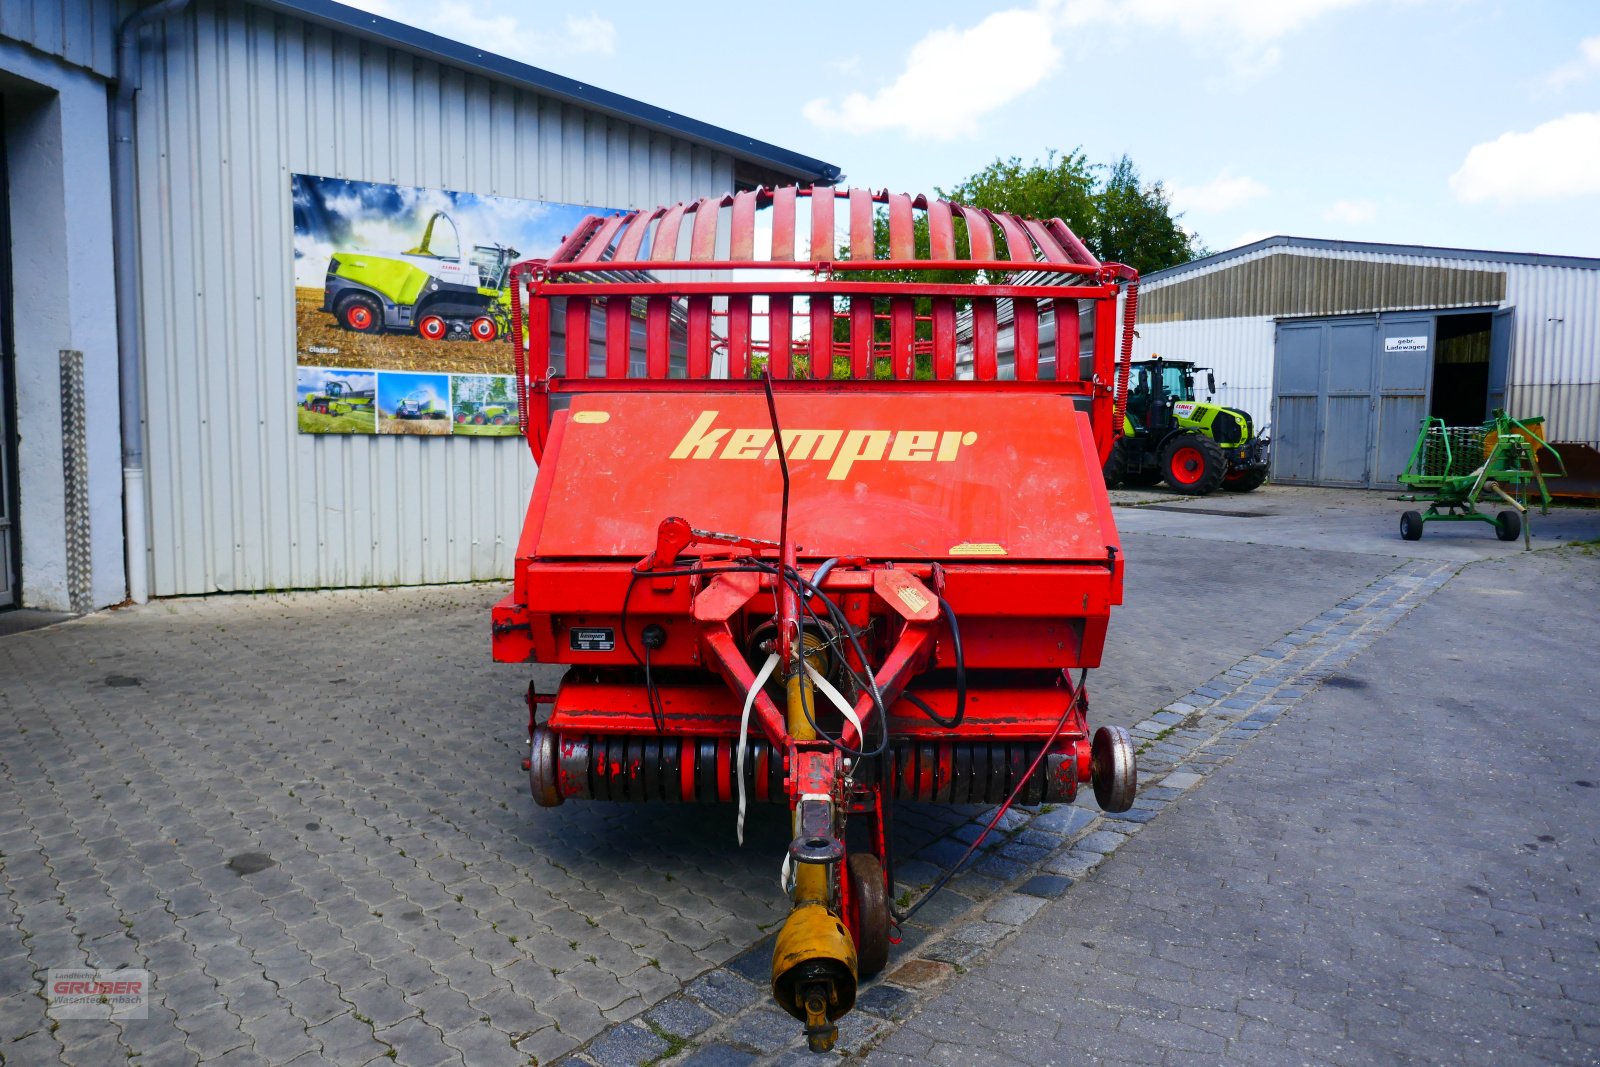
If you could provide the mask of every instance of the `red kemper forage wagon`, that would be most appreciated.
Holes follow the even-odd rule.
[[[895,913],[886,821],[894,800],[996,805],[1071,801],[1086,781],[1107,810],[1128,808],[1136,786],[1133,753],[1123,730],[1089,727],[1082,672],[1100,663],[1110,608],[1120,602],[1124,562],[1100,470],[1121,419],[1136,304],[1136,273],[1096,259],[1067,226],[916,197],[821,187],[766,189],[584,221],[547,260],[519,264],[512,277],[520,415],[539,470],[516,555],[514,591],[492,611],[495,659],[570,665],[554,696],[529,693],[529,774],[535,801],[723,802],[790,807],[794,838],[782,862],[793,905],[774,949],[772,995],[803,1024],[813,1050],[830,1048],[861,977],[884,967]]]

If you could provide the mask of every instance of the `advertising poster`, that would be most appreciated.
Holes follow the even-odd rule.
[[[517,262],[549,255],[586,215],[618,213],[611,209],[293,174],[291,178],[297,365],[296,411],[300,432],[472,436],[517,435],[518,421],[512,352],[509,270]]]

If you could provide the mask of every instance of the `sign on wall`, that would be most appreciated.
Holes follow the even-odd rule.
[[[297,362],[296,410],[300,432],[502,436],[518,433],[511,338],[509,270],[517,261],[548,256],[585,215],[616,213],[610,209],[293,174],[291,178]]]

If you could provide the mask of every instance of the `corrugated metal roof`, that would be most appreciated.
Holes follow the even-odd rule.
[[[1181,277],[1165,285],[1144,291],[1139,318],[1145,323],[1261,316],[1316,316],[1404,309],[1497,305],[1505,298],[1505,271],[1464,269],[1431,264],[1374,261],[1284,252],[1247,259],[1192,277]]]
[[[786,178],[832,185],[843,178],[838,166],[741,134],[388,19],[327,0],[252,0],[254,5],[430,58],[466,71],[532,91],[551,98],[725,151],[739,160],[756,163]],[[534,19],[542,16],[531,9],[526,17]]]
[[[1215,268],[1231,260],[1279,247],[1349,253],[1373,253],[1441,259],[1456,259],[1514,264],[1572,267],[1584,269],[1600,270],[1600,258],[1594,258],[1480,250],[1432,246],[1332,240],[1278,235],[1227,250],[1144,276],[1142,284],[1146,292],[1154,285],[1167,283],[1191,272]]]

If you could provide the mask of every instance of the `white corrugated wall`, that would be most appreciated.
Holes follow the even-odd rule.
[[[1600,270],[1577,267],[1390,253],[1284,248],[1279,246],[1146,285],[1144,292],[1232,267],[1271,254],[1313,255],[1328,258],[1422,265],[1451,269],[1501,271],[1507,273],[1505,307],[1515,308],[1508,402],[1514,415],[1544,415],[1550,439],[1600,445]],[[1217,367],[1218,402],[1243,407],[1260,421],[1270,417],[1274,370],[1275,320],[1267,316],[1141,324],[1135,347],[1136,359],[1156,354]]]
[[[137,113],[152,594],[462,581],[508,576],[534,470],[523,440],[300,435],[297,431],[289,175],[299,173],[622,208],[685,200],[732,189],[734,164],[729,156],[246,5],[203,4],[171,22],[164,45],[147,44]]]

